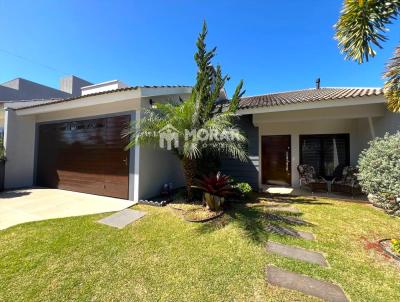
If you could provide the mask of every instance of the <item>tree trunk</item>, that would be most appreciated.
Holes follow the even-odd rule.
[[[196,161],[192,159],[187,158],[183,158],[182,160],[184,172],[184,174],[186,181],[187,197],[188,201],[192,201],[193,197],[192,187],[194,180],[196,169]]]

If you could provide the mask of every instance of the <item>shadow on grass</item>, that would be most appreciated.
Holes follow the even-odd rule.
[[[295,204],[312,205],[332,205],[332,203],[328,202],[321,201],[316,197],[303,197],[286,195],[268,194],[261,194],[256,198],[256,202],[266,201],[270,202],[281,203]]]
[[[236,204],[230,206],[225,212],[225,213],[221,218],[202,224],[198,231],[201,233],[206,233],[216,231],[228,225],[229,224],[234,223],[245,232],[246,236],[252,240],[258,243],[262,243],[268,241],[268,233],[266,230],[267,223],[265,217],[265,213],[255,208],[248,207],[243,204]]]
[[[198,230],[201,233],[207,233],[219,230],[232,223],[242,229],[247,237],[253,241],[260,244],[265,243],[272,232],[279,235],[289,235],[297,233],[293,226],[312,226],[314,225],[299,218],[302,213],[289,213],[264,211],[264,209],[260,207],[250,207],[244,204],[234,204],[229,207],[221,218],[205,223],[201,224]],[[282,230],[282,229],[291,230],[286,233],[277,231]]]

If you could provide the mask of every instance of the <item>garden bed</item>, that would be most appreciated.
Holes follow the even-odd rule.
[[[380,240],[379,243],[385,253],[390,256],[394,259],[400,262],[400,254],[396,253],[392,248],[391,240],[389,239],[382,239],[384,240]]]
[[[190,210],[185,212],[183,215],[184,219],[189,222],[207,222],[215,219],[220,217],[225,213],[221,210],[222,211],[215,211],[217,212],[210,211],[204,207],[202,207],[202,208]]]
[[[211,211],[202,205],[197,203],[172,203],[168,206],[172,209],[180,213],[180,214],[186,221],[191,222],[207,222],[222,216],[224,213],[222,210],[218,211]]]

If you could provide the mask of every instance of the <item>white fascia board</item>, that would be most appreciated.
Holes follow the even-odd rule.
[[[309,102],[304,103],[283,105],[278,105],[270,107],[262,107],[249,109],[239,110],[237,111],[237,115],[243,115],[265,113],[276,112],[313,109],[328,108],[350,106],[365,105],[370,104],[385,103],[386,101],[383,95],[381,96],[370,96],[360,97],[345,99],[339,99]]]
[[[141,92],[141,96],[144,97],[152,97],[166,95],[171,95],[190,94],[192,90],[192,88],[190,87],[157,87],[153,88],[149,87],[149,88],[144,87],[140,87]]]
[[[29,108],[16,110],[16,114],[21,116],[28,115],[46,113],[79,108],[117,102],[137,99],[137,108],[140,109],[140,101],[141,93],[139,89],[134,90],[124,91],[119,92],[103,94],[101,95],[89,96],[69,101],[62,102],[40,106]]]

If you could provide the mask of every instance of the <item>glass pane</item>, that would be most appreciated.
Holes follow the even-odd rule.
[[[323,170],[322,175],[329,178],[333,177],[335,170],[338,166],[345,166],[346,164],[347,156],[346,151],[347,153],[347,145],[346,147],[347,140],[343,137],[331,136],[333,137],[328,137],[324,138],[323,143],[323,152],[322,156],[323,160]]]
[[[307,135],[305,136],[301,136],[300,143],[301,141],[301,163],[313,166],[318,176],[322,176],[328,179],[328,180],[333,178],[337,169],[348,165],[348,154],[349,150],[348,141],[348,135]]]
[[[320,138],[316,137],[315,138],[311,137],[308,137],[303,140],[302,147],[302,164],[306,164],[314,167],[315,171],[318,175],[322,172],[320,168],[320,164],[321,158],[320,159],[321,149],[321,142]]]

